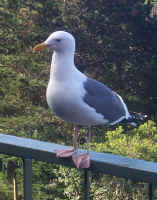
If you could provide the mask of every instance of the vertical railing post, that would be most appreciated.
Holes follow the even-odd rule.
[[[149,183],[149,200],[155,200],[154,193],[154,185],[151,183]]]
[[[89,180],[89,170],[88,169],[84,169],[84,200],[89,200],[89,187],[90,189]]]
[[[23,162],[24,180],[24,200],[32,200],[32,160],[30,159],[24,159]]]

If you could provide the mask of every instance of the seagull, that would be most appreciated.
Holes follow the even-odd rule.
[[[129,112],[127,107],[120,95],[110,89],[109,87],[102,83],[85,75],[85,74],[79,71],[74,62],[75,46],[75,39],[72,34],[64,31],[56,31],[51,34],[45,41],[35,46],[32,50],[36,53],[47,48],[49,48],[53,50],[51,66],[50,71],[50,77],[46,92],[46,97],[48,105],[54,114],[63,120],[73,124],[74,126],[73,149],[56,150],[56,156],[60,158],[71,157],[74,163],[77,168],[89,168],[90,166],[89,146],[91,135],[91,127],[97,125],[101,125],[112,126],[124,121],[136,127],[136,118],[138,118]],[[87,151],[83,152],[82,154],[78,154],[78,146],[77,142],[78,136],[78,126],[81,125],[88,127],[88,147]]]

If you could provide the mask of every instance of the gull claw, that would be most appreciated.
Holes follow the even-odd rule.
[[[77,168],[89,168],[90,166],[90,158],[88,152],[80,155],[74,155],[73,154],[72,159],[74,163]]]
[[[74,149],[71,149],[67,150],[56,150],[56,157],[59,158],[64,158],[71,157],[74,153]]]

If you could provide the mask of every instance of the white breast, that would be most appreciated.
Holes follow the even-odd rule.
[[[48,85],[47,92],[46,97],[47,95],[47,101],[49,106],[56,115],[57,115],[64,120],[71,122],[75,124],[86,125],[91,125],[104,124],[108,123],[108,120],[104,119],[103,115],[96,113],[95,109],[89,106],[83,101],[83,97],[84,97],[86,92],[83,86],[83,82],[86,81],[87,77],[85,75],[81,74],[79,75],[81,76],[73,76],[70,81],[69,79],[65,82],[50,81]]]

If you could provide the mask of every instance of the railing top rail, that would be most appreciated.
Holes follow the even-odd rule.
[[[141,160],[129,158],[123,156],[115,155],[107,153],[90,152],[91,164],[90,170],[94,172],[100,172],[105,174],[109,174],[114,176],[127,178],[138,181],[142,181],[155,184],[157,185],[157,163]],[[14,136],[4,134],[0,134],[0,153],[19,157],[33,159],[41,161],[50,162],[67,166],[74,167],[72,160],[69,158],[64,159],[60,159],[56,158],[56,149],[71,148],[71,147],[60,145],[54,143],[44,142],[32,139],[25,138]],[[82,151],[84,150],[79,150]]]

